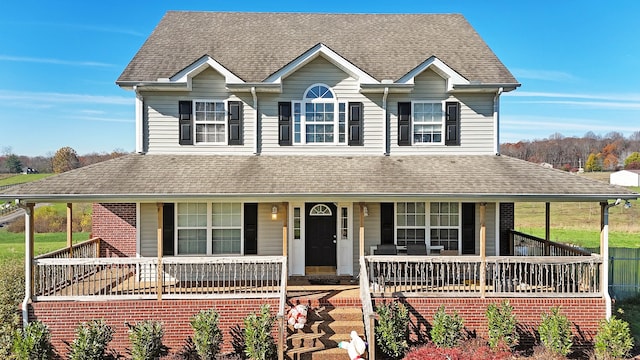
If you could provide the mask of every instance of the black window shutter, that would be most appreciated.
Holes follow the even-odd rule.
[[[258,217],[258,203],[244,203],[244,255],[257,255],[257,239]]]
[[[475,254],[475,203],[462,203],[462,217],[461,221],[462,231],[462,255],[471,254]]]
[[[460,102],[446,102],[446,109],[445,128],[446,130],[445,145],[460,145]]]
[[[394,237],[394,203],[380,203],[381,211],[381,244],[395,244]]]
[[[291,107],[291,102],[278,102],[278,114],[279,136],[279,145],[284,146],[292,145],[291,134],[292,130]]]
[[[240,101],[228,101],[228,128],[229,126],[228,143],[230,145],[242,145],[242,131],[243,109],[243,103]]]
[[[349,119],[348,117],[349,138],[348,145],[352,146],[356,146],[363,145],[363,103],[351,103],[351,101],[348,105],[349,112],[348,113]]]
[[[179,101],[179,145],[193,145],[193,122],[192,105],[192,101]]]
[[[163,255],[168,256],[173,256],[175,248],[175,238],[174,211],[175,207],[174,203],[163,203],[163,237],[162,241],[163,245]]]
[[[411,146],[411,102],[398,102],[398,146]]]

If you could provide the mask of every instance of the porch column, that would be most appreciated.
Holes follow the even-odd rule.
[[[600,273],[600,278],[602,290],[605,298],[606,312],[606,319],[609,320],[612,314],[611,298],[609,292],[609,284],[608,280],[609,266],[609,252],[608,227],[609,207],[614,206],[602,201],[600,204],[601,208],[601,222],[600,245],[600,254],[602,258],[602,267]]]
[[[480,272],[480,288],[481,298],[485,298],[486,286],[486,203],[480,203],[480,259],[481,263]]]
[[[162,263],[163,251],[163,211],[164,203],[157,203],[157,268],[156,289],[158,302],[162,300],[163,286],[163,267]]]
[[[360,203],[359,206],[359,256],[360,258],[364,257],[365,252],[364,229],[364,203]],[[372,255],[374,254],[369,254]]]
[[[283,211],[283,218],[282,223],[283,225],[282,230],[283,252],[283,256],[286,257],[288,256],[288,206],[288,202],[284,202],[282,203]]]
[[[73,239],[72,218],[72,214],[73,212],[72,207],[73,207],[72,203],[67,203],[66,206],[67,228],[66,227],[67,235],[67,247],[69,250],[69,258],[73,258]]]
[[[545,236],[544,251],[544,255],[549,257],[550,253],[550,203],[546,201],[545,206]]]
[[[28,324],[28,305],[31,300],[33,293],[33,270],[34,248],[34,203],[28,203],[23,208],[25,212],[25,296],[22,305],[23,326],[24,324],[25,328]]]

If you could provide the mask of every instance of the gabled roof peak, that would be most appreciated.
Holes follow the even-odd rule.
[[[138,82],[154,82],[161,78],[170,78],[183,71],[207,54],[219,65],[244,82],[263,82],[305,55],[316,56],[311,49],[320,45],[321,54],[345,70],[353,72],[370,81],[379,82],[383,79],[399,79],[434,56],[466,80],[486,84],[517,84],[516,80],[464,18],[458,14],[366,14],[199,12],[170,11],[166,14],[117,80],[120,85],[133,85]]]

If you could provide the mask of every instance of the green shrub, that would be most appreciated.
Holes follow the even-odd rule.
[[[17,261],[8,261],[0,265],[0,319],[3,319],[0,323],[0,359],[11,359],[13,355],[12,350],[14,334],[22,326],[20,309],[21,303],[24,297],[24,268],[22,263]]]
[[[612,316],[612,318],[608,321],[603,319],[600,323],[595,339],[595,351],[596,359],[602,359],[606,360],[615,359],[622,359],[626,357],[633,346],[633,341],[629,327],[629,324],[625,321]]]
[[[201,311],[195,315],[190,320],[191,327],[194,329],[194,342],[197,353],[202,359],[211,360],[219,353],[223,336],[222,332],[219,327],[219,314],[213,309]]]
[[[540,339],[545,348],[556,354],[564,356],[570,353],[573,344],[572,339],[571,324],[567,318],[567,317],[559,313],[559,307],[553,307],[550,314],[544,313],[542,315],[542,321],[538,328]]]
[[[133,326],[129,325],[129,339],[132,345],[131,352],[132,360],[154,360],[169,353],[167,347],[163,345],[162,341],[164,332],[162,323],[155,321],[148,320],[137,323]]]
[[[260,314],[250,314],[243,320],[245,328],[244,331],[245,349],[245,353],[250,359],[261,360],[273,359],[276,355],[276,349],[275,342],[271,334],[273,325],[275,318],[270,314],[269,305],[265,304],[260,307]]]
[[[105,320],[93,320],[86,323],[82,323],[76,328],[75,333],[76,335],[70,347],[69,360],[99,360],[104,359],[106,349],[115,331],[103,321]]]
[[[485,314],[488,320],[488,327],[489,345],[493,350],[500,346],[506,346],[511,348],[518,344],[519,340],[519,336],[517,332],[517,323],[516,316],[512,313],[513,309],[508,300],[503,300],[500,305],[493,303],[489,305]]]
[[[39,321],[35,321],[28,324],[24,330],[19,329],[14,334],[13,348],[12,348],[14,356],[19,360],[48,360],[52,358],[53,354],[53,349],[50,342],[51,338],[50,333],[46,325]]]
[[[432,328],[430,332],[432,341],[439,347],[444,348],[451,348],[457,346],[462,337],[462,331],[464,327],[463,319],[454,311],[453,315],[446,314],[444,305],[441,305],[434,316]]]
[[[407,340],[408,334],[409,312],[403,304],[396,302],[386,303],[376,306],[376,312],[378,316],[378,320],[375,328],[376,342],[382,352],[391,358],[398,359],[405,355],[408,349],[408,344]]]

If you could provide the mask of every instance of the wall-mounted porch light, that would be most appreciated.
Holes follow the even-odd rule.
[[[364,217],[368,217],[369,215],[368,211],[368,207],[366,206],[364,206],[363,209],[363,215]]]
[[[278,208],[275,204],[273,207],[272,205],[271,215],[271,219],[273,220],[277,220]]]

